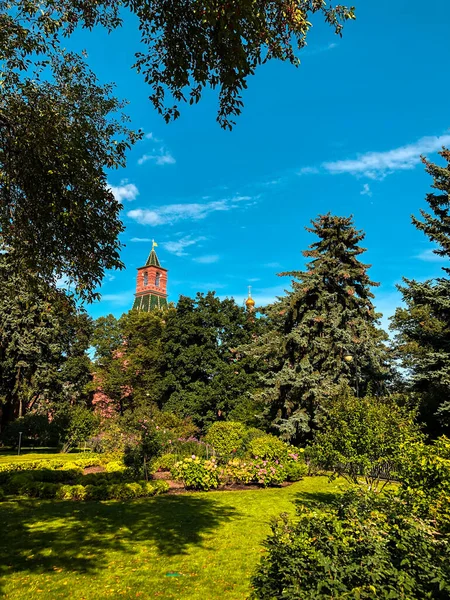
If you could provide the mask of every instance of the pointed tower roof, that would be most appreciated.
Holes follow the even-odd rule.
[[[145,266],[150,266],[161,267],[160,263],[155,250],[155,247],[157,247],[157,243],[153,240],[152,241],[152,248],[147,260],[145,264]]]

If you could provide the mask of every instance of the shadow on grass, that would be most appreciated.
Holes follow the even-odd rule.
[[[190,545],[203,546],[207,535],[211,533],[223,523],[237,516],[238,512],[232,507],[225,507],[213,499],[186,494],[178,496],[165,496],[126,503],[122,502],[105,503],[61,501],[32,501],[6,502],[1,505],[2,524],[0,535],[0,576],[5,577],[13,573],[47,573],[65,571],[84,573],[92,573],[107,567],[109,552],[116,551],[131,555],[138,551],[134,544],[144,544],[157,550],[160,555],[169,557],[186,553]]]

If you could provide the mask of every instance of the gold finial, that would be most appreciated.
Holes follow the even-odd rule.
[[[253,311],[255,304],[256,304],[251,295],[251,291],[252,287],[250,286],[248,286],[248,297],[246,301],[245,302],[246,306],[249,311]]]
[[[154,239],[152,239],[152,250],[153,252],[154,248],[158,246],[158,245]]]

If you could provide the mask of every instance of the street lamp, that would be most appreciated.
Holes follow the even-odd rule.
[[[18,455],[20,455],[21,451],[21,443],[22,437],[22,433],[20,430],[19,435],[19,440],[18,451]]]
[[[356,356],[351,355],[353,354],[348,353],[343,356],[344,361],[350,364],[354,362],[355,362],[355,385],[356,397],[359,398],[359,381],[358,364],[356,358]]]

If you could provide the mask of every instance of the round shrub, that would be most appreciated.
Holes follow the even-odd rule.
[[[19,473],[11,475],[9,479],[7,486],[9,493],[14,494],[24,495],[28,494],[30,488],[33,483],[33,478],[31,474],[25,473]]]
[[[201,490],[206,491],[219,486],[219,472],[214,458],[210,460],[206,460],[193,456],[190,458],[186,458],[182,461],[176,463],[172,470],[172,475],[178,480],[182,481],[187,489]]]
[[[308,468],[306,464],[302,461],[291,461],[287,460],[289,461],[285,461],[284,466],[286,473],[287,481],[294,482],[299,481],[308,474]]]
[[[224,459],[232,456],[241,453],[244,447],[244,444],[246,432],[246,426],[239,422],[225,421],[223,422],[216,422],[210,427],[204,439],[205,442],[211,445],[214,449],[216,454],[219,458]]]
[[[264,434],[264,435],[251,440],[248,445],[248,451],[253,457],[266,460],[286,460],[291,449],[289,445],[272,435],[268,434]]]

